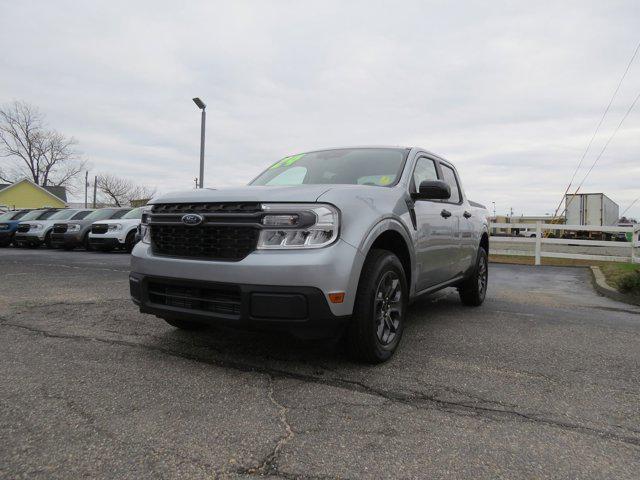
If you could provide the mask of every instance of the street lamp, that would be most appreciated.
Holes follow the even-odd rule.
[[[197,106],[202,112],[201,115],[201,133],[200,156],[200,163],[199,184],[199,188],[203,188],[204,164],[205,133],[206,111],[206,104],[199,98],[197,97],[192,99]]]

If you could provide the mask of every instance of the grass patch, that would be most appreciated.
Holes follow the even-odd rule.
[[[614,264],[608,264],[601,267],[601,269],[606,279],[608,284],[620,291],[640,296],[640,265],[628,263],[618,263]]]

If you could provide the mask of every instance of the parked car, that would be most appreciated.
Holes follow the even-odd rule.
[[[137,230],[146,207],[139,207],[128,212],[119,219],[106,220],[98,221],[92,224],[89,236],[89,244],[94,249],[104,251],[110,251],[117,248],[120,248],[130,252],[137,242],[136,235]]]
[[[253,329],[282,329],[307,337],[346,334],[346,344],[355,358],[374,363],[388,360],[396,350],[403,334],[408,303],[420,295],[449,287],[457,287],[463,304],[475,306],[483,304],[488,284],[488,212],[483,206],[467,200],[454,165],[422,148],[392,148],[350,148],[318,151],[286,157],[268,168],[246,187],[193,190],[166,195],[151,201],[151,212],[145,216],[145,237],[132,251],[130,293],[141,312],[158,316],[177,328],[196,329],[212,322]]]
[[[66,250],[71,250],[82,245],[87,250],[92,250],[89,241],[89,234],[92,224],[99,220],[103,220],[120,218],[132,209],[129,208],[123,208],[104,208],[95,210],[82,219],[65,222],[58,222],[54,224],[51,236],[51,246],[55,248],[62,248]]]
[[[23,210],[8,211],[0,215],[0,247],[4,247],[9,246],[12,242],[21,218],[22,218],[31,211],[28,209],[21,209]]]
[[[18,226],[14,239],[14,246],[36,248],[43,244],[51,248],[51,236],[54,224],[62,220],[81,220],[91,213],[93,209],[64,209],[56,212],[46,219],[40,220],[22,221]]]

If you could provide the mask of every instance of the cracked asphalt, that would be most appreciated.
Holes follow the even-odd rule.
[[[603,298],[594,293],[587,269],[491,265],[489,295],[482,308],[462,307],[453,289],[421,300],[411,307],[402,347],[392,361],[377,367],[350,363],[336,342],[305,342],[277,335],[238,332],[215,328],[196,333],[177,331],[155,317],[140,314],[128,298],[128,255],[1,249],[0,260],[0,478],[249,478],[259,476],[276,478],[638,478],[640,464],[640,309]]]

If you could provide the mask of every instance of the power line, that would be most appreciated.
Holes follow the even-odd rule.
[[[591,172],[594,168],[606,150],[608,146],[615,136],[628,116],[631,112],[640,98],[640,92],[634,100],[607,141],[598,155],[585,175],[566,205],[562,213],[564,214]]]
[[[576,193],[580,189],[584,182],[591,172],[604,153],[608,146],[619,130],[626,119],[633,109],[640,98],[640,92],[635,98],[625,114],[622,118],[614,131],[605,144],[600,152],[576,189]]]
[[[628,72],[640,49],[640,41],[635,49],[631,58],[626,67],[607,105],[585,150],[580,158],[579,162],[573,173],[569,183],[559,204],[555,211],[552,221],[556,218],[558,212],[566,195],[569,191],[578,172],[581,167],[604,120]]]
[[[632,208],[635,203],[639,200],[640,200],[640,197],[638,197],[624,210],[620,216],[621,217],[623,217],[630,208]]]

